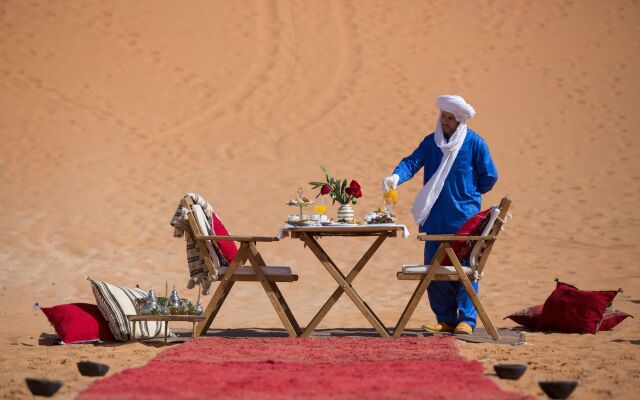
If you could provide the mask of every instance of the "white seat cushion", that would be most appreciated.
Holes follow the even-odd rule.
[[[431,267],[431,265],[403,265],[402,270],[403,273],[412,274],[426,274]],[[456,275],[457,273],[454,266],[439,266],[437,273],[440,274]],[[461,267],[465,273],[469,275],[473,274],[474,272],[472,268],[465,266]]]
[[[286,266],[262,266],[261,268],[264,274],[274,276],[272,275],[284,276],[291,275],[292,271],[290,267]],[[235,270],[236,271],[234,275],[255,275],[254,269],[250,266],[243,266]],[[228,267],[222,267],[218,270],[221,275],[226,273],[228,271]]]

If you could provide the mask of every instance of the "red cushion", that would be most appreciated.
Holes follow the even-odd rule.
[[[531,330],[535,330],[544,305],[540,304],[535,306],[529,307],[509,315],[504,319],[509,318],[515,322]],[[632,316],[624,312],[608,308],[605,311],[603,318],[598,331],[607,331],[613,328],[619,324],[625,319]]]
[[[626,313],[617,310],[607,309],[604,314],[603,319],[599,327],[599,331],[608,331],[616,326],[628,317],[632,316]]]
[[[543,304],[532,306],[533,307],[528,307],[522,310],[509,315],[504,319],[509,318],[520,325],[524,326],[530,330],[535,330],[537,325],[538,320],[543,308]]]
[[[560,282],[558,282],[555,290],[546,300],[536,328],[540,330],[553,331],[571,333],[596,333],[603,318],[604,313],[618,292],[616,291],[582,291],[571,285]]]
[[[488,222],[491,208],[489,208],[474,215],[470,218],[456,231],[455,235],[460,236],[472,236],[481,235]],[[451,246],[459,260],[462,262],[469,258],[475,244],[475,241],[456,241],[451,244]],[[440,265],[452,265],[452,264],[447,255],[444,259]]]
[[[220,241],[216,241],[216,243],[224,257],[230,263],[236,255],[238,251],[238,249],[234,241],[222,240]],[[214,212],[212,214],[212,223],[213,231],[214,235],[221,236],[230,236],[227,230],[223,224]]]
[[[71,304],[65,304],[52,307],[42,307],[41,309],[53,326],[56,332],[65,343],[69,343],[100,340],[113,342],[114,338],[109,328],[108,322],[102,315],[96,305],[83,303],[73,303]]]

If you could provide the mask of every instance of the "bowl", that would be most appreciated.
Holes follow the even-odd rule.
[[[528,366],[521,364],[498,364],[493,367],[497,375],[502,379],[518,380],[525,372]]]
[[[549,398],[554,399],[567,399],[577,386],[578,382],[573,380],[569,381],[540,381],[539,385]]]
[[[87,376],[103,376],[107,373],[109,369],[109,365],[88,361],[81,361],[77,363],[78,369],[82,375]]]
[[[60,388],[64,384],[58,380],[52,380],[32,378],[26,378],[26,383],[28,387],[32,394],[40,396],[49,397],[53,396]]]

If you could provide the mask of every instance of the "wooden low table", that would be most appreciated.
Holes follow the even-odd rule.
[[[196,324],[201,321],[204,320],[204,316],[190,315],[127,315],[127,319],[131,322],[132,326],[132,341],[136,341],[136,321],[152,321],[165,322],[164,337],[164,341],[166,344],[167,340],[168,325],[169,321],[179,321],[192,322],[193,326],[192,337],[196,338]]]

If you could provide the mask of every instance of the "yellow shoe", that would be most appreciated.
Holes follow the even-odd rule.
[[[455,328],[454,333],[459,334],[466,334],[471,335],[473,332],[473,328],[468,324],[463,322],[459,322]]]
[[[436,333],[443,332],[452,332],[454,331],[454,327],[446,323],[442,322],[438,322],[437,324],[431,325],[423,325],[422,328],[427,331]]]

